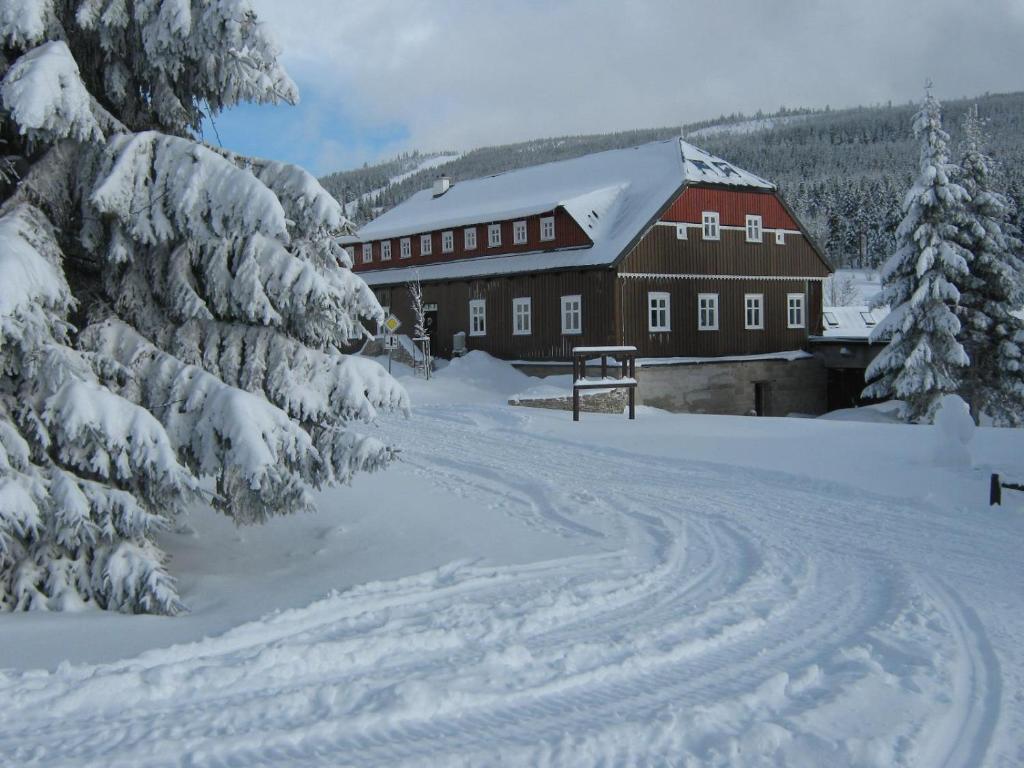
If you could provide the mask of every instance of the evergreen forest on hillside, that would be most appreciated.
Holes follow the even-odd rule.
[[[911,135],[911,120],[919,105],[905,104],[837,110],[782,110],[774,115],[734,116],[682,126],[682,134],[691,142],[777,184],[836,266],[877,268],[893,250],[901,203],[917,164],[917,147]],[[408,153],[388,162],[328,175],[320,181],[342,202],[359,225],[430,185],[434,177],[443,172],[458,181],[615,148],[626,147],[679,135],[680,128],[657,128],[607,134],[550,138],[472,150],[447,162],[413,173],[430,155]],[[987,149],[996,162],[1000,181],[1016,208],[1018,222],[1024,218],[1024,92],[946,101],[943,105],[943,121],[955,147],[961,139],[961,124],[966,111],[975,104],[990,140]]]

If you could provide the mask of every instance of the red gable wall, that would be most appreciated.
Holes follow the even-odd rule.
[[[718,211],[721,225],[744,227],[746,215],[762,215],[762,228],[798,230],[798,225],[786,211],[773,193],[698,187],[688,187],[672,204],[660,220],[669,222],[701,223],[703,211]]]

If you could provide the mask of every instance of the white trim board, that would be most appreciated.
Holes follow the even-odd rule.
[[[823,282],[828,277],[786,276],[744,275],[730,275],[687,273],[676,274],[666,273],[620,273],[618,277],[622,279],[631,278],[638,279],[645,278],[668,279],[708,279],[731,280],[748,280],[787,281],[816,281]]]

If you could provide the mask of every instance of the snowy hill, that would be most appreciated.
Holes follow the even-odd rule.
[[[397,467],[320,496],[320,512],[238,530],[208,510],[196,510],[189,529],[163,538],[192,614],[173,619],[102,614],[0,614],[0,765],[444,765],[957,766],[983,768],[1018,764],[1022,758],[1024,595],[1019,548],[1024,532],[1024,493],[997,509],[986,506],[989,472],[1024,480],[1024,432],[980,428],[970,445],[974,466],[944,464],[936,428],[888,424],[874,410],[858,421],[672,415],[642,407],[634,423],[619,415],[587,414],[576,424],[568,413],[506,407],[504,399],[531,381],[505,364],[477,352],[442,369],[430,383],[399,372],[415,403],[413,417],[385,419],[379,432],[403,447]]]

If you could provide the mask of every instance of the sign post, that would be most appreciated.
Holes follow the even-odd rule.
[[[389,375],[392,371],[392,362],[393,350],[398,347],[398,342],[397,338],[394,334],[401,326],[401,322],[394,314],[390,314],[385,320],[383,324],[385,330],[384,345],[388,352],[388,369]]]

